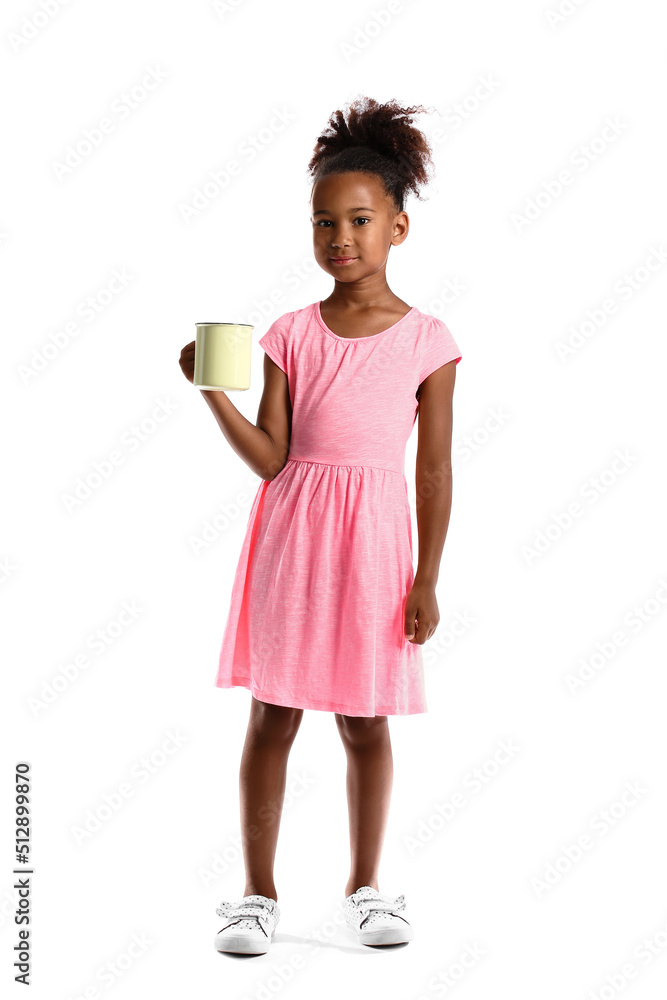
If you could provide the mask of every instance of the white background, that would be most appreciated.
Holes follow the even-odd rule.
[[[664,650],[667,567],[664,520],[665,60],[657,4],[590,1],[553,3],[315,3],[242,0],[232,3],[10,1],[3,5],[1,218],[3,510],[1,542],[4,692],[0,898],[3,981],[14,977],[13,766],[23,759],[32,765],[33,998],[182,996],[289,997],[358,995],[553,998],[658,998],[667,984]],[[238,807],[238,771],[250,701],[248,690],[215,688],[218,653],[251,500],[260,482],[228,446],[201,395],[182,377],[177,358],[201,319],[253,322],[252,389],[229,397],[254,422],[261,392],[263,352],[256,343],[276,316],[328,296],[333,285],[312,258],[307,162],[331,112],[359,94],[437,109],[415,121],[432,139],[436,175],[421,201],[409,199],[410,237],[390,254],[387,280],[402,299],[444,319],[462,351],[455,393],[454,506],[438,584],[440,627],[424,649],[428,714],[390,719],[396,780],[380,875],[380,891],[405,895],[415,941],[389,950],[364,948],[339,920],[349,863],[344,754],[331,713],[306,712],[291,755],[276,867],[281,919],[269,954],[245,961],[215,952],[216,905],[244,894]],[[187,222],[182,209],[231,158],[243,168]],[[114,128],[59,177],[56,167],[105,117]],[[124,460],[71,508],[66,499],[116,450]],[[406,474],[413,499],[416,427],[408,447]],[[114,810],[101,808],[123,783],[133,793]],[[264,132],[278,108],[292,118],[281,131]],[[76,834],[98,809],[104,820],[81,840]],[[192,544],[217,517],[218,528],[199,552]],[[264,143],[252,160],[240,151],[259,133]],[[501,740],[516,747],[510,758],[493,763]],[[97,304],[92,322],[78,311],[88,296]],[[108,638],[100,654],[89,645],[98,629]],[[458,616],[471,622],[460,635],[449,631]],[[575,692],[567,684],[594,659]],[[135,105],[124,117],[116,110],[126,95]],[[485,778],[477,791],[469,779],[478,766]],[[63,673],[83,653],[89,665]],[[576,327],[579,346],[562,355]]]

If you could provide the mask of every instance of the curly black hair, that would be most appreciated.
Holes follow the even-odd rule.
[[[358,97],[347,105],[347,121],[342,110],[333,111],[329,119],[328,127],[318,138],[308,167],[313,183],[327,175],[356,171],[373,173],[381,178],[387,195],[393,199],[398,211],[403,211],[407,192],[412,192],[422,201],[418,188],[428,182],[428,166],[432,166],[431,147],[424,134],[412,125],[413,116],[428,110],[420,106],[402,107],[395,99],[382,104],[370,97]]]

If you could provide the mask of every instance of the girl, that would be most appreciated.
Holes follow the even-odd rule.
[[[426,180],[431,149],[423,134],[411,124],[413,115],[426,109],[360,98],[332,116],[309,162],[314,255],[319,266],[335,280],[329,297],[278,317],[259,341],[264,350],[264,387],[255,426],[245,418],[222,391],[201,390],[231,448],[262,478],[252,506],[234,581],[216,681],[218,687],[245,686],[253,694],[240,771],[242,837],[246,877],[244,898],[216,909],[227,920],[214,941],[219,952],[267,953],[279,916],[273,870],[278,831],[273,814],[282,810],[288,757],[305,708],[333,712],[346,753],[351,862],[343,906],[347,922],[365,945],[411,941],[414,932],[402,912],[406,901],[379,894],[378,871],[391,794],[393,766],[387,716],[426,712],[421,646],[432,636],[440,619],[435,590],[450,515],[452,401],[459,350],[444,322],[404,303],[388,286],[385,271],[389,248],[404,243],[410,226],[403,201]],[[414,573],[410,513],[403,456],[419,412],[416,482],[419,559]],[[194,341],[181,351],[180,368],[193,381]]]

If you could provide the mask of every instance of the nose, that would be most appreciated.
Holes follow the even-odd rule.
[[[327,227],[330,234],[327,239],[326,244],[329,250],[334,250],[339,251],[343,248],[349,248],[354,240],[348,235],[344,222],[342,225],[334,225]]]
[[[336,242],[330,239],[329,245],[331,249],[339,249],[344,246],[345,247],[349,247],[350,243],[349,238],[339,235]]]

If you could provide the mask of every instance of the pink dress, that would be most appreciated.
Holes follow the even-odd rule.
[[[373,336],[351,339],[334,334],[323,321],[319,301],[277,318],[258,343],[287,376],[292,407],[292,427],[288,461],[272,481],[262,480],[253,501],[233,585],[216,680],[217,687],[245,686],[256,699],[277,705],[335,712],[350,716],[403,715],[427,712],[421,646],[404,638],[404,606],[414,578],[410,509],[404,467],[405,451],[418,411],[417,387],[433,370],[462,357],[444,322],[413,307],[394,325]]]

